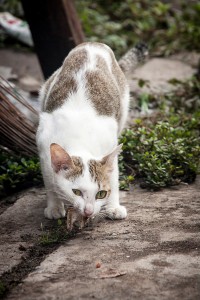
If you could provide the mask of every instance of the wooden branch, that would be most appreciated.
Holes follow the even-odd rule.
[[[7,81],[6,81],[1,78],[0,85],[0,130],[1,142],[0,140],[1,145],[7,147],[15,152],[27,155],[32,156],[37,154],[37,149],[35,140],[36,128],[35,124],[28,120],[26,116],[12,103],[11,96],[15,101],[19,101],[22,105],[28,109],[33,113],[38,114],[28,103],[25,99],[22,99],[20,95],[15,93],[17,92],[9,85]]]

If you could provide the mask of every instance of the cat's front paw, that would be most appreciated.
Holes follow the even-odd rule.
[[[125,219],[127,216],[127,211],[125,207],[120,205],[115,207],[110,207],[106,209],[107,215],[110,219]]]
[[[49,219],[57,219],[65,217],[66,213],[65,208],[64,210],[64,206],[47,206],[49,207],[45,208],[44,213],[45,217]]]

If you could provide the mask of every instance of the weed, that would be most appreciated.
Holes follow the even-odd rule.
[[[4,196],[12,193],[31,186],[40,184],[42,180],[40,169],[39,159],[35,157],[31,158],[20,156],[13,153],[8,152],[0,148],[0,196]]]
[[[39,241],[40,244],[46,246],[44,245],[49,245],[62,242],[63,241],[67,239],[70,235],[67,231],[65,222],[66,223],[65,218],[64,220],[58,219],[56,224],[53,229],[47,230],[44,229],[42,223],[41,226],[42,234]]]
[[[125,130],[120,139],[120,143],[124,143],[123,152],[121,159],[121,173],[123,176],[130,173],[130,169],[134,170],[134,176],[142,179],[144,187],[148,187],[156,189],[162,187],[179,184],[181,181],[190,183],[190,182],[194,181],[196,175],[199,171],[200,159],[200,137],[199,133],[200,123],[200,112],[187,117],[179,115],[174,115],[168,118],[168,121],[159,121],[154,125],[149,126],[141,125]],[[123,183],[121,187],[124,188],[124,178],[122,178]]]
[[[177,90],[164,95],[146,95],[143,97],[139,96],[138,101],[142,110],[145,104],[145,109],[147,112],[149,102],[154,101],[159,109],[159,114],[153,118],[143,118],[135,120],[135,124],[130,128],[125,130],[120,139],[119,142],[124,144],[123,149],[123,153],[120,159],[120,167],[121,189],[127,189],[129,184],[128,174],[142,181],[144,187],[157,188],[178,184],[181,182],[192,182],[199,172],[200,158],[200,85],[198,77],[194,77],[184,82],[174,80],[170,83],[178,85]]]

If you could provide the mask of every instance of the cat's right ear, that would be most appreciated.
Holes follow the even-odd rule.
[[[60,170],[67,170],[73,168],[74,165],[72,160],[70,156],[62,147],[55,143],[52,143],[50,146],[51,161],[52,167],[57,174]]]

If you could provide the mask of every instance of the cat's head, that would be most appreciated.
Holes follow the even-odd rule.
[[[117,146],[111,153],[103,157],[99,160],[90,159],[90,160],[81,158],[76,156],[71,156],[59,145],[54,143],[50,145],[51,162],[55,175],[55,186],[61,198],[73,204],[74,208],[82,215],[88,217],[92,217],[99,213],[102,207],[109,201],[108,199],[111,192],[111,178],[114,168],[115,161],[121,150],[122,145]]]

